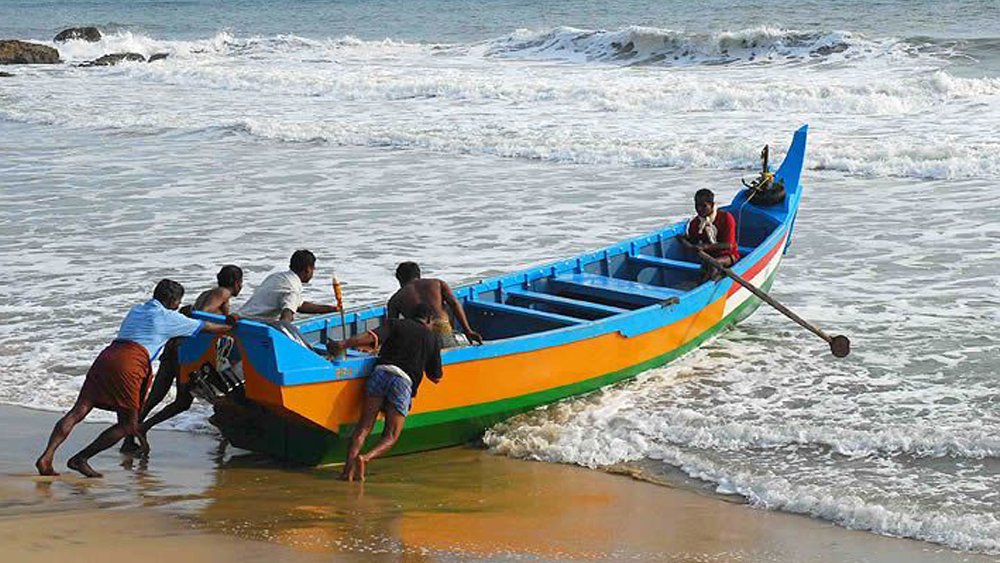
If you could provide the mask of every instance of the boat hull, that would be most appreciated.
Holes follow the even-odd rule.
[[[478,440],[488,428],[514,416],[569,397],[580,395],[630,379],[647,370],[663,366],[696,348],[709,339],[751,315],[762,303],[757,297],[749,296],[716,323],[676,348],[626,367],[568,384],[520,396],[475,405],[414,413],[407,418],[405,429],[390,455],[401,455],[453,446]],[[341,462],[345,459],[354,424],[343,424],[335,431],[290,413],[281,414],[252,402],[231,400],[217,403],[212,421],[232,445],[306,465],[322,465]],[[776,263],[764,281],[754,279],[766,292],[773,283],[776,272]],[[381,418],[374,427],[366,448],[377,442],[383,426]],[[531,362],[561,361],[557,357],[549,360],[534,358]],[[585,350],[570,350],[571,355],[586,354]],[[677,328],[665,327],[664,332],[677,331]],[[314,390],[317,396],[326,396],[322,391]],[[649,337],[662,338],[666,335],[653,335]],[[557,364],[564,369],[566,364]]]
[[[423,383],[392,455],[452,446],[480,438],[486,429],[519,413],[632,378],[639,373],[668,363],[750,315],[760,304],[759,299],[727,278],[679,289],[699,275],[699,265],[685,260],[685,251],[676,238],[686,228],[680,224],[597,251],[454,290],[475,325],[487,338],[485,345],[442,351],[444,375],[440,384]],[[213,398],[216,413],[211,420],[233,445],[312,466],[342,461],[362,407],[365,376],[374,367],[375,357],[360,352],[331,361],[318,351],[344,331],[355,335],[380,325],[385,314],[384,307],[349,312],[344,326],[332,315],[295,323],[305,339],[298,340],[276,326],[241,320],[231,336],[190,338],[181,348],[182,374],[225,372],[227,381],[239,380],[239,393],[232,386]],[[756,206],[747,191],[740,192],[728,207],[736,216],[742,257],[732,270],[761,288],[770,288],[791,239],[801,193],[799,178],[804,158],[806,127],[799,130],[776,177],[784,183],[787,195],[781,205]],[[377,441],[382,421],[372,431],[370,441]]]

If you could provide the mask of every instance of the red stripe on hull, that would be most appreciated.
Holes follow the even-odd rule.
[[[779,251],[784,248],[787,237],[787,231],[784,236],[759,260],[755,263],[745,272],[740,276],[749,281],[765,268]],[[734,282],[726,294],[727,298],[737,292],[742,286]]]

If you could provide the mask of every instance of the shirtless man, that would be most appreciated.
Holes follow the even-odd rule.
[[[243,270],[236,265],[225,265],[217,275],[217,287],[202,292],[194,302],[192,309],[226,316],[230,315],[230,299],[239,295],[243,286]]]
[[[148,441],[144,438],[152,427],[189,409],[193,402],[193,398],[186,384],[178,378],[179,370],[178,347],[181,339],[172,339],[166,345],[148,397],[144,404],[140,414],[140,425],[141,447],[132,436],[127,436],[120,449],[124,453],[148,453]],[[230,314],[230,298],[240,295],[243,285],[243,270],[236,265],[225,265],[217,275],[217,287],[202,292],[191,307],[186,306],[180,310],[188,315],[190,309],[217,314],[230,318],[230,322],[235,322],[239,318]],[[176,380],[176,395],[174,401],[155,414],[152,418],[145,420],[148,415],[165,397],[170,387]]]
[[[459,322],[466,337],[473,343],[482,344],[483,340],[480,334],[474,331],[469,323],[463,308],[446,282],[436,279],[422,279],[419,266],[414,262],[402,262],[397,268],[395,275],[401,287],[390,299],[387,306],[387,313],[389,320],[401,317],[410,318],[417,305],[423,303],[429,306],[433,315],[431,329],[437,338],[441,349],[456,347],[461,345],[454,333],[445,306],[449,308]]]

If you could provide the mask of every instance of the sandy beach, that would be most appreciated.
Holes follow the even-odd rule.
[[[627,476],[569,466],[508,459],[470,446],[390,459],[374,464],[365,485],[339,482],[334,469],[302,469],[226,447],[211,435],[156,431],[150,436],[154,451],[147,461],[108,452],[94,459],[105,479],[86,480],[67,473],[57,478],[34,477],[30,466],[57,414],[0,406],[3,431],[0,442],[0,555],[4,561],[33,562],[76,560],[110,562],[152,557],[194,561],[617,561],[705,561],[832,562],[863,561],[992,561],[911,540],[887,538],[800,516],[763,511],[698,492],[645,482]],[[69,455],[104,427],[100,424],[84,424],[56,456],[60,469]]]

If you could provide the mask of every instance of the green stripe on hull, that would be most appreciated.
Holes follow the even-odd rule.
[[[666,364],[691,350],[726,328],[748,317],[762,302],[752,295],[732,313],[691,341],[662,355],[621,370],[568,385],[508,399],[446,410],[411,415],[391,455],[398,455],[452,446],[478,439],[488,428],[513,416],[565,398],[586,393],[631,378],[644,371]],[[338,434],[320,427],[296,422],[257,407],[250,414],[243,407],[217,407],[215,419],[223,434],[234,446],[265,453],[307,465],[316,465],[344,461],[348,440],[354,425],[343,425]],[[383,424],[378,421],[365,448],[376,443]],[[771,288],[776,271],[761,286],[765,291]]]

